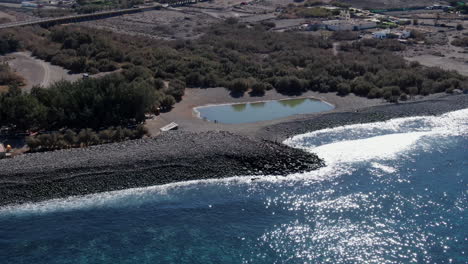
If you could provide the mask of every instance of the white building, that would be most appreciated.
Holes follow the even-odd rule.
[[[410,37],[411,37],[411,32],[406,30],[402,30],[404,31],[400,31],[395,33],[398,37],[400,39],[406,39]]]
[[[393,35],[394,38],[396,35],[396,38],[401,39],[406,39],[410,37],[411,36],[411,32],[406,30],[400,31],[396,31],[392,32],[390,29],[386,29],[386,30],[379,31],[372,34],[373,38],[379,39],[383,39],[387,38],[391,35]]]
[[[23,1],[25,2],[21,2],[21,6],[24,8],[36,8],[40,7],[40,5],[36,3],[28,1]]]
[[[386,30],[384,30],[372,33],[373,38],[379,39],[383,39],[388,38],[386,37],[390,34],[390,30],[388,29]]]
[[[334,31],[354,31],[374,28],[378,25],[373,21],[359,20],[352,19],[348,19],[350,20],[333,20],[323,21],[323,24],[326,29]]]

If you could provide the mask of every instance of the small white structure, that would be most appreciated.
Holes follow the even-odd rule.
[[[3,144],[1,142],[0,145],[0,159],[4,158],[6,155],[6,150]]]
[[[326,29],[333,31],[354,31],[374,28],[378,25],[373,21],[359,20],[351,19],[347,19],[349,20],[332,20],[324,21],[323,24]]]
[[[397,31],[391,32],[392,31],[390,29],[382,30],[382,31],[375,32],[371,35],[373,35],[373,38],[379,39],[383,39],[388,38],[391,34],[397,38],[400,39],[406,39],[410,37],[411,36],[411,32],[406,30],[401,31]]]
[[[411,32],[406,30],[404,30],[402,31],[394,33],[398,36],[399,39],[406,39],[410,37],[411,37]]]
[[[386,30],[384,30],[372,33],[373,38],[379,39],[383,39],[388,38],[386,37],[390,34],[390,30],[388,29]]]
[[[21,2],[21,6],[24,8],[36,8],[40,7],[40,5],[36,3],[25,1],[23,2]]]
[[[177,130],[178,128],[178,124],[174,122],[171,123],[165,126],[160,129],[162,132],[166,132],[172,130]]]

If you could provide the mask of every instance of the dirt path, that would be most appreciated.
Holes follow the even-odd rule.
[[[8,55],[11,57],[15,57],[12,60],[8,61],[9,66],[16,72],[25,79],[26,85],[22,88],[26,91],[30,91],[33,86],[38,86],[47,87],[56,82],[62,80],[74,81],[81,78],[81,74],[69,74],[67,70],[63,68],[38,59],[31,56],[31,53],[27,52],[17,52]]]
[[[43,79],[40,85],[43,87],[45,87],[49,86],[50,82],[50,70],[49,65],[48,65],[43,61],[39,61],[40,66],[43,68],[44,72]]]

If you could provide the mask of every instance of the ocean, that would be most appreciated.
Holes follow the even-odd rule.
[[[315,171],[290,175],[285,177],[270,175],[255,177],[248,175],[225,179],[194,181],[83,196],[0,208],[0,263],[54,264],[117,263],[319,263],[468,263],[468,108],[435,117],[416,117],[393,119],[386,122],[353,125],[317,131],[293,137],[284,142],[288,145],[316,153],[325,160],[327,166]]]

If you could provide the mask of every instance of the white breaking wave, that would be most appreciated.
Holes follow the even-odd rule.
[[[440,116],[427,116],[403,118],[394,119],[383,122],[350,125],[341,127],[321,130],[296,136],[286,140],[284,143],[290,146],[303,149],[309,152],[315,153],[325,161],[329,167],[337,164],[375,160],[384,160],[397,158],[400,154],[413,148],[425,137],[463,136],[468,134],[468,109],[463,109],[458,111],[450,112]],[[330,137],[334,140],[329,143]],[[349,139],[354,137],[360,139]],[[321,142],[327,142],[322,145]]]
[[[447,136],[468,135],[468,108],[435,117],[411,117],[394,119],[384,122],[351,125],[317,131],[300,135],[287,139],[284,143],[290,146],[316,153],[325,160],[327,166],[315,171],[293,174],[286,177],[269,175],[259,177],[253,176],[241,176],[221,179],[199,180],[147,187],[130,189],[57,199],[42,202],[0,207],[0,214],[37,213],[47,213],[97,207],[118,207],[128,204],[132,205],[149,200],[162,201],[171,199],[171,191],[186,187],[214,184],[223,185],[286,181],[291,182],[300,181],[305,184],[309,184],[353,173],[354,168],[345,164],[349,163],[375,160],[396,159],[400,153],[410,150],[421,138],[431,136]],[[374,162],[370,166],[392,174],[397,169]]]
[[[310,151],[316,153],[321,158],[325,160],[327,164],[331,164],[368,161],[376,158],[383,159],[395,159],[399,153],[409,149],[422,137],[430,134],[427,132],[413,132],[411,133],[402,133],[373,137],[366,139],[352,140],[334,143],[321,146],[310,149]]]

